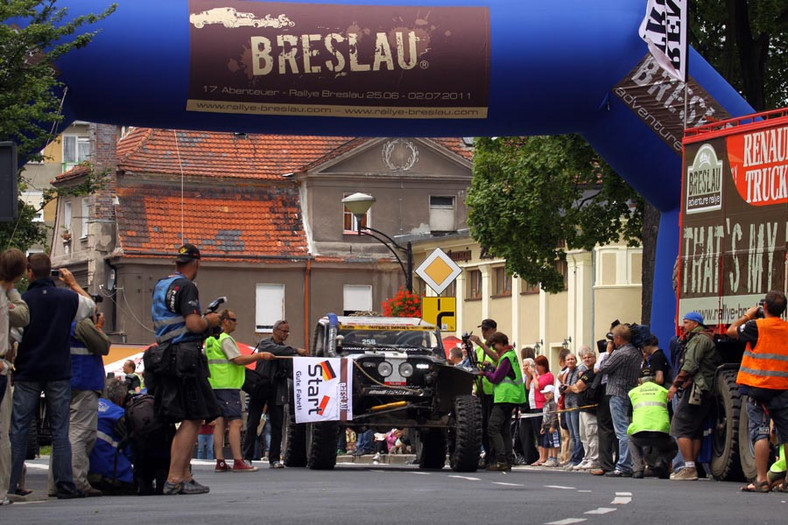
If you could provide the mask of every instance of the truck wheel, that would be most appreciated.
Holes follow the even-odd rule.
[[[742,480],[743,476],[740,461],[740,449],[739,445],[740,435],[740,420],[742,412],[742,399],[735,381],[737,370],[725,370],[717,374],[715,402],[715,406],[712,412],[714,416],[714,421],[712,441],[713,447],[710,468],[712,476],[717,480],[730,481]]]
[[[444,467],[446,458],[446,437],[442,429],[425,429],[420,432],[421,448],[419,459],[419,468],[440,470]]]
[[[294,414],[288,412],[286,435],[286,440],[284,454],[284,464],[288,467],[305,467],[307,464],[306,449],[306,424],[296,424]]]
[[[454,403],[453,426],[449,431],[449,460],[452,470],[459,472],[475,472],[478,468],[479,459],[481,448],[481,404],[477,397],[470,395],[463,395],[456,398]]]
[[[339,428],[337,421],[327,421],[329,422],[312,423],[306,425],[306,439],[307,465],[310,469],[317,470],[330,470],[334,468],[336,464],[337,454],[338,434]]]

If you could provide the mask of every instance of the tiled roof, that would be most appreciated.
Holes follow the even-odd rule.
[[[218,132],[134,128],[118,142],[118,168],[124,171],[170,174],[183,174],[195,176],[217,176],[235,178],[278,179],[284,174],[297,171],[314,160],[322,157],[353,138],[346,137],[290,136],[279,135],[239,134]]]
[[[228,184],[223,185],[208,184],[197,186],[191,183],[183,198],[183,242],[189,242],[198,246],[206,260],[229,260],[236,261],[309,256],[299,208],[298,190],[295,186],[270,184],[265,186]],[[174,253],[182,243],[181,230],[181,198],[179,185],[167,185],[130,181],[125,185],[122,176],[118,189],[117,224],[119,241],[124,255],[162,256]]]

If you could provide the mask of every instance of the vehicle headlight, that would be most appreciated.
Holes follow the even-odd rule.
[[[399,372],[402,377],[407,378],[411,377],[414,372],[414,368],[412,364],[407,362],[403,362],[399,367]]]
[[[390,362],[382,361],[378,364],[377,369],[378,373],[383,377],[387,377],[391,375],[393,371],[393,368]]]

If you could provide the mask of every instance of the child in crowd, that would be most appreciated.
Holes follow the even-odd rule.
[[[540,432],[543,436],[543,445],[548,453],[548,458],[543,466],[548,467],[559,467],[558,454],[561,444],[560,436],[558,430],[559,426],[557,410],[557,404],[555,401],[555,386],[551,384],[545,387],[541,392],[545,397],[545,402],[543,406],[543,423]]]
[[[214,460],[214,441],[213,434],[214,424],[206,424],[204,420],[198,432],[197,459],[201,459]]]

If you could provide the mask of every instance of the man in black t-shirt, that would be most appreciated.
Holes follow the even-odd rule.
[[[187,243],[180,248],[176,260],[176,272],[157,282],[154,291],[152,311],[158,347],[167,346],[173,356],[173,370],[155,375],[154,391],[156,415],[169,423],[181,422],[173,439],[168,477],[163,489],[164,495],[208,493],[209,488],[196,482],[191,474],[190,461],[202,420],[211,421],[220,415],[220,410],[208,379],[207,361],[202,351],[202,342],[212,328],[219,324],[219,314],[213,313],[201,314],[198,290],[193,281],[196,277],[200,266],[200,253],[196,246]]]
[[[667,382],[668,384],[672,383],[671,367],[663,351],[659,347],[659,342],[657,337],[652,335],[646,342],[642,349],[644,360],[643,368],[649,368],[652,373],[654,383],[663,386]]]

